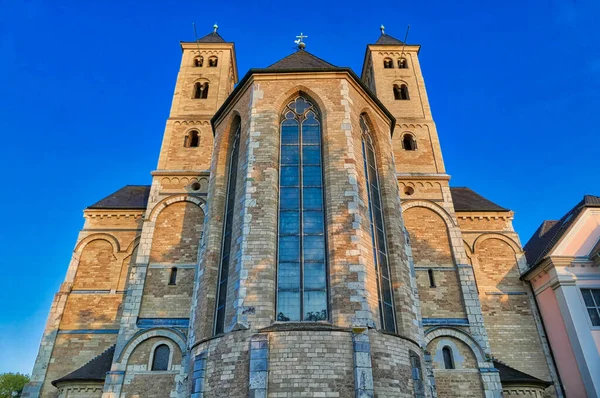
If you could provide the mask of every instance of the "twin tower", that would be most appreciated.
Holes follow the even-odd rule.
[[[85,225],[80,233],[66,277],[54,300],[26,397],[437,397],[562,396],[530,290],[518,277],[526,265],[519,240],[511,225],[513,213],[466,188],[450,188],[418,60],[420,46],[406,44],[383,33],[376,43],[367,46],[361,78],[350,69],[334,66],[302,49],[268,67],[250,70],[239,82],[234,46],[215,31],[194,42],[182,42],[182,60],[158,163],[150,186],[126,186],[84,210]]]

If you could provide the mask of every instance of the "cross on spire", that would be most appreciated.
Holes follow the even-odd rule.
[[[304,38],[309,38],[301,32],[299,36],[296,36],[297,40],[294,41],[295,44],[297,44],[298,49],[303,50],[306,46],[306,45],[303,41]]]

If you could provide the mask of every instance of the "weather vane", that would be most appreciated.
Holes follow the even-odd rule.
[[[381,33],[384,34],[385,34],[385,26],[382,24],[380,27]]]
[[[296,36],[297,40],[294,41],[295,44],[297,44],[298,49],[303,50],[306,46],[306,45],[303,41],[304,38],[308,38],[308,36],[303,35],[302,31],[299,36]]]
[[[214,26],[213,24],[214,33],[216,33],[218,29],[218,26],[216,22],[215,22]]]

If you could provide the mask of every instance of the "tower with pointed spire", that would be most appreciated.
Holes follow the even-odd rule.
[[[383,24],[378,41],[367,46],[361,79],[351,68],[336,66],[307,51],[303,33],[296,37],[297,51],[263,68],[250,69],[239,82],[234,45],[219,36],[217,23],[210,34],[191,42],[181,42],[182,58],[156,169],[151,172],[151,185],[126,186],[85,209],[85,225],[80,234],[64,282],[53,304],[33,373],[23,397],[175,397],[182,398],[221,397],[480,397],[561,395],[550,353],[527,288],[518,278],[524,259],[518,237],[511,225],[513,213],[466,188],[450,188],[418,58],[420,46],[405,43],[385,33]]]

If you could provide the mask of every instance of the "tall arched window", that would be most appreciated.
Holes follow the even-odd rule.
[[[194,88],[194,98],[197,99],[206,99],[208,95],[209,88],[209,84],[208,82],[204,83],[196,82]]]
[[[393,63],[392,59],[389,58],[385,58],[383,62],[384,66],[384,68],[393,68]]]
[[[170,353],[170,349],[168,345],[164,344],[160,344],[155,348],[153,357],[152,361],[151,370],[154,371],[167,371],[168,369]]]
[[[281,125],[279,224],[277,280],[277,321],[319,321],[328,319],[326,240],[325,233],[325,216],[323,202],[323,182],[321,144],[321,125],[318,111],[311,102],[300,96],[286,106]]]
[[[455,369],[454,361],[452,351],[450,347],[448,346],[444,346],[442,350],[444,364],[444,368],[447,369]]]
[[[208,66],[211,67],[216,67],[218,63],[218,58],[215,56],[213,56],[208,59]]]
[[[186,135],[184,145],[186,147],[198,147],[199,145],[199,135],[198,131],[194,130],[192,130]]]
[[[377,272],[378,282],[377,280],[380,318],[382,329],[392,332],[396,332],[395,315],[394,310],[391,277],[389,269],[387,246],[380,186],[377,169],[376,155],[372,140],[371,134],[363,116],[361,116],[360,123],[362,134],[362,148],[364,168],[368,195],[368,204],[370,227],[373,249],[374,264]]]
[[[406,59],[405,58],[401,58],[399,59],[398,60],[398,68],[403,69],[404,69],[408,68],[408,64]]]
[[[230,156],[229,165],[227,195],[225,205],[225,211],[223,233],[218,287],[215,320],[215,334],[223,333],[224,329],[224,320],[225,316],[228,275],[229,271],[232,240],[232,232],[235,202],[237,175],[239,152],[239,144],[241,125],[238,125],[234,137]]]
[[[202,67],[203,65],[203,58],[202,56],[198,56],[194,58],[194,66],[197,67]]]

